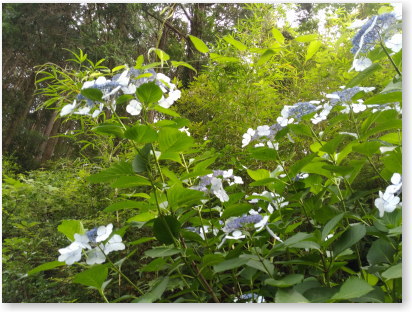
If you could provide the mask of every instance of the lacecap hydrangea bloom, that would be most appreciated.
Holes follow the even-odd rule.
[[[360,29],[353,38],[352,41],[353,46],[351,51],[354,55],[354,59],[353,64],[349,71],[353,69],[356,71],[362,71],[372,65],[372,61],[366,57],[357,57],[361,53],[366,53],[372,50],[379,42],[383,41],[386,47],[396,53],[402,49],[402,35],[396,32],[400,30],[395,27],[397,22],[401,17],[396,11],[373,16],[364,23],[360,28]]]
[[[116,110],[116,99],[119,95],[124,94],[130,95],[135,93],[138,87],[146,83],[153,82],[161,88],[163,95],[157,104],[165,108],[169,108],[175,101],[179,99],[181,95],[181,91],[177,89],[176,85],[171,82],[170,78],[161,73],[157,73],[152,69],[141,71],[133,68],[127,69],[120,74],[115,75],[111,79],[101,76],[94,80],[84,82],[81,90],[91,88],[100,90],[103,94],[102,98],[103,102],[91,100],[80,93],[72,104],[68,104],[63,107],[60,112],[60,116],[65,116],[74,113],[74,114],[85,115],[95,118],[101,113],[105,106],[109,103],[108,108]],[[139,115],[142,109],[142,104],[136,99],[132,99],[126,107],[126,111],[133,116]]]
[[[379,191],[379,198],[375,199],[375,206],[379,211],[379,217],[383,217],[385,212],[390,213],[394,211],[397,207],[401,207],[402,203],[400,202],[400,198],[399,196],[402,191],[402,176],[398,173],[394,173],[391,179],[392,184],[387,187],[384,193],[381,191]]]
[[[227,239],[237,240],[245,238],[247,236],[241,231],[249,231],[253,230],[259,232],[266,229],[269,234],[276,240],[283,242],[268,226],[269,215],[262,215],[257,213],[257,214],[244,215],[240,217],[233,217],[228,219],[225,224],[222,230],[226,234],[217,248],[219,249],[225,243]]]
[[[114,251],[124,250],[125,246],[122,242],[121,236],[117,234],[112,235],[113,225],[109,223],[109,225],[95,228],[83,234],[74,233],[74,241],[66,248],[59,249],[60,257],[59,255],[58,261],[67,263],[65,264],[70,265],[81,260],[83,250],[85,250],[86,259],[86,263],[90,265],[104,263],[108,254]]]
[[[213,173],[200,177],[198,185],[192,186],[191,189],[199,190],[207,194],[213,194],[222,202],[226,202],[230,199],[223,187],[223,182],[227,182],[230,186],[236,184],[243,184],[243,181],[241,177],[233,175],[233,168],[228,170],[214,170]]]

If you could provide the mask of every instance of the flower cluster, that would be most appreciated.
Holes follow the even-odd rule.
[[[193,189],[201,191],[205,193],[211,193],[215,195],[221,202],[226,202],[230,199],[223,187],[223,182],[226,181],[230,186],[234,184],[243,184],[243,181],[241,177],[233,175],[233,169],[228,170],[214,170],[213,173],[200,177],[199,184],[191,187]]]
[[[243,294],[238,297],[234,298],[234,301],[235,303],[239,301],[245,301],[245,303],[255,303],[253,302],[260,303],[264,303],[266,302],[263,296],[259,296],[258,294],[254,293],[245,293],[247,294]]]
[[[283,241],[269,228],[268,224],[269,216],[265,215],[266,216],[256,213],[256,214],[244,215],[241,217],[233,217],[228,219],[222,229],[226,234],[217,248],[219,249],[226,241],[227,239],[231,239],[238,240],[247,237],[242,233],[242,229],[247,231],[255,229],[257,233],[265,229],[275,239],[281,242]]]
[[[279,117],[275,120],[278,122],[270,126],[267,125],[259,126],[255,129],[250,128],[243,134],[242,143],[242,147],[245,147],[251,143],[257,141],[253,147],[262,147],[266,146],[278,150],[280,144],[274,141],[275,135],[283,128],[290,124],[297,124],[304,116],[315,113],[310,120],[313,124],[317,124],[325,120],[335,106],[341,106],[340,113],[359,113],[371,108],[373,113],[390,109],[394,109],[401,114],[402,110],[399,103],[377,104],[372,104],[364,105],[362,99],[358,99],[354,104],[352,98],[360,92],[368,93],[376,89],[373,87],[358,87],[346,88],[342,85],[341,90],[329,94],[323,93],[327,100],[318,101],[314,100],[307,102],[299,102],[291,106],[284,106]],[[293,140],[288,133],[288,138],[293,144]]]
[[[177,89],[176,85],[171,82],[170,78],[161,73],[157,73],[151,69],[144,71],[140,71],[133,68],[126,70],[120,74],[114,75],[110,80],[102,76],[94,80],[84,82],[81,90],[91,88],[100,90],[103,94],[102,99],[110,103],[110,109],[116,110],[116,97],[121,94],[134,94],[139,86],[146,83],[153,82],[161,88],[163,95],[158,104],[165,108],[169,108],[175,101],[179,99],[181,95],[181,91]],[[60,113],[61,117],[72,113],[82,115],[92,116],[94,118],[100,114],[105,106],[105,103],[91,100],[80,93],[72,104],[68,104],[63,107]],[[126,107],[126,111],[131,115],[139,115],[142,109],[142,105],[137,99],[132,99]],[[80,103],[85,103],[81,107]]]
[[[373,49],[375,45],[379,40],[383,32],[396,22],[395,14],[391,12],[392,13],[386,13],[376,16],[371,17],[360,29],[357,33],[352,40],[353,47],[350,51],[354,54],[358,54],[360,52],[364,53]]]
[[[74,241],[66,248],[59,249],[60,257],[59,255],[58,261],[62,262],[66,262],[67,265],[70,265],[81,260],[82,252],[85,249],[86,259],[86,263],[90,265],[98,263],[104,263],[108,254],[113,251],[124,250],[125,246],[122,242],[121,236],[116,234],[110,237],[113,229],[113,224],[106,225],[95,228],[82,235],[80,234],[74,234]]]
[[[398,173],[394,173],[391,179],[392,184],[387,187],[384,193],[379,190],[379,198],[375,199],[375,205],[379,212],[379,217],[383,217],[385,212],[389,213],[394,211],[397,207],[403,205],[400,201],[400,197],[398,196],[402,191],[402,176]]]
[[[286,199],[280,195],[276,193],[265,191],[261,192],[263,193],[252,193],[252,196],[259,196],[264,198],[264,200],[269,202],[267,208],[267,210],[271,215],[274,211],[274,209],[279,209],[288,205],[290,203],[284,200]],[[254,198],[249,201],[249,203],[258,203],[260,199],[258,198]],[[248,212],[254,214],[258,213],[260,210],[257,213],[254,209]]]
[[[399,33],[393,33],[398,30],[394,27],[397,21],[401,19],[401,15],[395,10],[394,12],[386,13],[372,17],[363,24],[352,40],[353,48],[352,46],[351,52],[355,55],[354,58],[353,64],[350,70],[355,69],[355,71],[362,71],[372,65],[372,61],[366,57],[358,57],[359,53],[365,53],[373,49],[377,43],[383,40],[386,47],[396,53],[402,49],[402,35]]]

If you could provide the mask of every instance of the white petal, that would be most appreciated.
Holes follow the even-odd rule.
[[[136,100],[131,100],[129,104],[126,107],[126,111],[130,114],[134,116],[139,115],[142,109],[142,107],[141,103]]]

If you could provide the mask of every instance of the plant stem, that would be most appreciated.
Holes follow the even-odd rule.
[[[386,55],[390,61],[392,65],[395,69],[395,70],[401,78],[402,76],[402,74],[398,67],[397,67],[389,53],[383,43],[382,38],[380,38],[381,40],[380,39],[380,44],[384,51]]]

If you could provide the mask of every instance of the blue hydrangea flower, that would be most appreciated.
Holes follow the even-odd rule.
[[[252,224],[257,224],[262,221],[263,217],[259,214],[254,214],[256,215],[248,215],[236,218],[228,222],[223,229],[224,232],[232,232],[245,226],[245,225]]]
[[[384,30],[388,29],[388,28],[397,21],[395,15],[392,11],[391,13],[386,13],[376,16],[371,17],[361,28],[356,35],[352,39],[353,48],[351,50],[352,53],[356,55],[359,53],[364,53],[369,51],[373,49],[375,45],[379,40]]]

